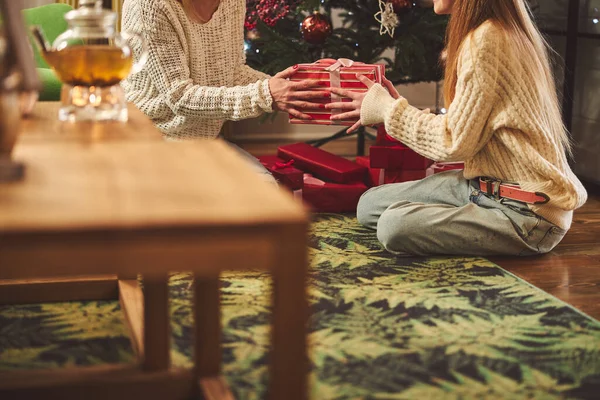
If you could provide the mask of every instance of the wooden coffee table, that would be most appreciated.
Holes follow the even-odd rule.
[[[127,123],[114,122],[100,123],[85,122],[73,123],[62,122],[58,120],[59,102],[38,102],[34,108],[32,114],[22,120],[21,134],[18,139],[18,143],[75,142],[82,144],[119,141],[134,141],[163,140],[161,132],[156,129],[151,121],[140,111],[134,106],[130,104],[128,108],[129,119]]]
[[[89,399],[188,399],[202,392],[207,399],[228,399],[232,397],[221,376],[219,275],[223,270],[242,269],[269,270],[273,276],[272,352],[269,357],[270,372],[268,393],[270,399],[305,399],[307,395],[306,327],[308,315],[306,292],[307,254],[307,219],[304,209],[287,194],[262,181],[233,150],[219,140],[190,143],[169,143],[158,140],[79,140],[75,137],[68,140],[39,139],[24,133],[14,151],[14,158],[26,163],[26,178],[22,182],[0,185],[0,303],[14,303],[119,298],[126,315],[138,361],[135,365],[115,365],[46,371],[0,372],[0,398]],[[195,276],[194,293],[195,337],[195,367],[191,370],[171,368],[169,358],[168,272],[191,271]],[[143,278],[143,295],[136,278],[139,273]]]

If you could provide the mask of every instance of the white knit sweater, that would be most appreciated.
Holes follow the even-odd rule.
[[[523,190],[546,193],[551,199],[546,205],[529,207],[536,213],[564,229],[568,229],[572,221],[572,211],[585,203],[587,196],[585,189],[570,169],[564,152],[557,139],[540,127],[538,110],[545,104],[532,86],[521,64],[528,61],[511,58],[510,44],[491,22],[487,22],[478,28],[462,48],[459,61],[456,95],[446,115],[434,115],[423,112],[409,105],[405,98],[394,100],[381,85],[373,85],[364,100],[361,111],[361,122],[367,125],[384,122],[388,133],[424,156],[440,161],[465,161],[464,176],[468,179],[480,176],[488,176],[507,181],[519,183]]]
[[[245,0],[222,0],[218,9],[208,23],[200,24],[190,19],[176,0],[125,0],[122,13],[122,31],[141,33],[147,42],[149,50],[149,59],[143,70],[131,76],[122,83],[127,101],[132,102],[154,122],[168,139],[184,139],[215,138],[219,133],[224,120],[236,120],[255,117],[264,112],[272,112],[272,100],[268,84],[268,76],[245,65],[244,34],[243,27],[246,9]],[[139,45],[133,47],[135,56],[139,59],[140,49]]]

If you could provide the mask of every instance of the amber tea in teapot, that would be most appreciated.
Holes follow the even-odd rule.
[[[147,59],[148,54],[143,37],[134,33],[118,32],[116,28],[117,14],[102,8],[102,0],[79,0],[80,7],[67,13],[64,17],[70,28],[57,37],[52,45],[47,42],[40,27],[33,27],[33,34],[45,59],[64,84],[61,90],[61,106],[58,117],[62,121],[126,121],[128,117],[125,95],[119,83],[129,75],[140,72]],[[135,63],[133,53],[135,48],[137,58]]]
[[[133,65],[133,60],[130,52],[126,49],[106,45],[80,45],[82,46],[71,47],[58,51],[52,51],[44,52],[43,55],[48,63],[55,71],[62,82],[75,86],[81,85],[86,86],[110,86],[118,84],[129,75]]]

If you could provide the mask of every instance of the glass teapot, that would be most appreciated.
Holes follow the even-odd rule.
[[[65,121],[104,121],[108,120],[127,121],[127,106],[120,82],[131,74],[139,72],[143,68],[148,56],[145,42],[140,35],[123,32],[119,33],[116,28],[117,14],[102,8],[102,0],[80,0],[78,9],[69,12],[64,16],[70,28],[56,39],[50,49],[39,32],[33,34],[41,45],[44,58],[64,84],[61,93],[62,106],[59,111],[59,119]],[[133,48],[141,57],[134,63]]]

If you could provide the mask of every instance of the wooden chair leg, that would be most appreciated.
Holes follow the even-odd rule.
[[[196,276],[194,282],[194,309],[195,331],[195,367],[199,378],[216,376],[220,374],[221,368],[221,330],[220,307],[219,281],[218,277],[202,277]]]
[[[144,276],[144,336],[144,369],[150,371],[165,370],[169,368],[170,364],[169,351],[170,353],[170,326],[168,302],[168,275],[162,275]]]
[[[272,345],[272,351],[270,355],[268,399],[273,400],[285,399],[290,400],[307,400],[307,382],[309,367],[307,352],[307,326],[309,313],[306,288],[307,270],[307,227],[302,225],[283,228],[277,237],[277,244],[273,270],[273,298]]]

